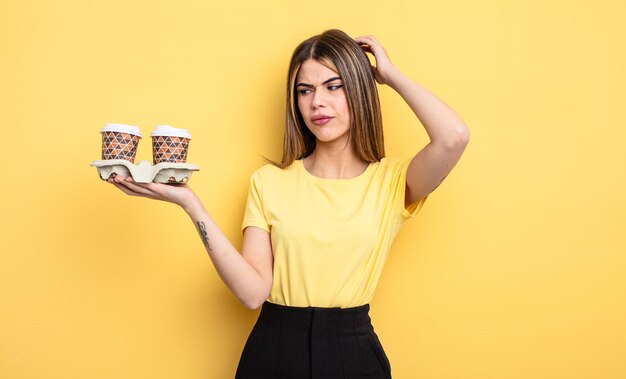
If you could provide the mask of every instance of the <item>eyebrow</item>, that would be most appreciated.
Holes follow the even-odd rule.
[[[328,79],[321,84],[326,84],[335,80],[341,80],[341,77],[333,77],[329,79]],[[299,83],[295,86],[297,87],[302,86],[309,87],[313,87],[313,85],[312,84],[304,83]]]

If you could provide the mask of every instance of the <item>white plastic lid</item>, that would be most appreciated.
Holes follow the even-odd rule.
[[[140,132],[139,127],[124,124],[108,123],[99,131],[102,132],[100,133],[109,131],[116,132],[127,133],[135,135],[142,137],[141,133]]]
[[[175,128],[169,125],[157,125],[150,135],[153,136],[172,136],[191,139],[191,134],[185,129]]]

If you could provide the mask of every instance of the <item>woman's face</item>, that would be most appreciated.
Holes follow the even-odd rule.
[[[297,106],[308,128],[316,137],[319,142],[328,142],[341,141],[345,143],[349,136],[350,122],[350,113],[343,82],[337,73],[320,63],[312,59],[308,59],[302,64],[296,78]]]

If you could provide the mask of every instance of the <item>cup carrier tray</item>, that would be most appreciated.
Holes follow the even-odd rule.
[[[140,183],[148,183],[152,182],[165,183],[186,183],[190,178],[193,171],[198,171],[199,167],[194,164],[184,163],[162,162],[152,166],[148,161],[142,160],[136,165],[124,159],[112,159],[110,160],[96,160],[91,162],[90,165],[96,167],[102,180],[106,180],[114,173],[126,177],[130,175],[135,182]]]

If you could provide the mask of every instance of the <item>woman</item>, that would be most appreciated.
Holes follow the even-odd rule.
[[[200,200],[187,185],[140,184],[119,176],[108,180],[127,194],[167,201],[180,205],[191,217],[217,271],[228,287],[245,306],[251,309],[262,307],[259,317],[244,347],[236,374],[236,378],[391,378],[390,363],[374,330],[367,312],[392,242],[403,222],[416,215],[428,196],[445,178],[460,158],[469,140],[469,132],[463,121],[439,99],[403,75],[390,61],[385,50],[373,36],[353,38],[334,28],[303,42],[294,51],[289,68],[287,88],[287,113],[282,161],[264,165],[252,174],[242,229],[244,235],[241,255],[231,244],[206,212]],[[425,127],[431,141],[411,159],[397,160],[384,157],[383,131],[376,82],[390,86],[402,96]],[[377,67],[371,67],[366,52],[374,56]]]

